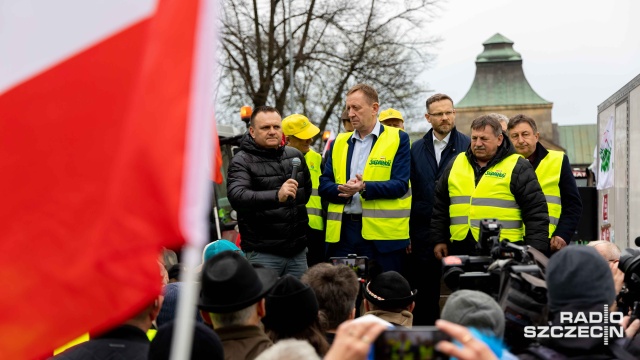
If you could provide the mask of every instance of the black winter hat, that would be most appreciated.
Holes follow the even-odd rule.
[[[293,276],[288,274],[280,278],[266,298],[266,316],[261,320],[266,328],[283,335],[290,335],[298,333],[311,325],[317,319],[318,315],[319,306],[314,292],[309,285],[303,283]]]
[[[549,260],[546,273],[547,277],[548,299],[551,312],[557,312],[568,306],[585,306],[612,304],[616,296],[612,273],[606,260],[592,247],[573,245],[562,250],[553,255]]]
[[[382,309],[388,309],[405,308],[413,302],[417,294],[417,290],[412,290],[407,280],[400,274],[394,271],[389,271],[380,274],[373,278],[366,286],[364,293],[364,297],[373,304]]]

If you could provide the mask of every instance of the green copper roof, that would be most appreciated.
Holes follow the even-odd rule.
[[[495,35],[483,43],[485,50],[477,58],[476,62],[488,62],[511,61],[515,61],[522,60],[521,55],[513,49],[513,42],[497,32]]]
[[[469,107],[494,106],[551,104],[536,93],[527,80],[522,69],[522,56],[513,49],[513,41],[498,33],[483,43],[484,51],[477,57],[475,77],[471,88],[467,93],[458,103],[456,107],[460,108]]]
[[[566,153],[572,165],[583,164],[591,164],[593,160],[594,149],[597,144],[597,124],[589,124],[587,125],[572,125],[558,126],[559,144],[566,149]]]

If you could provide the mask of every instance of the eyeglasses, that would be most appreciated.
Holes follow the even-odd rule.
[[[437,113],[431,114],[429,112],[429,115],[435,118],[440,118],[444,116],[445,114],[447,117],[451,117],[454,114],[455,110],[454,111],[450,111]]]

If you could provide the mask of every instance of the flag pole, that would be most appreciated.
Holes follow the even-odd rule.
[[[174,360],[189,359],[191,354],[195,319],[196,300],[197,296],[198,286],[196,282],[196,274],[195,267],[199,264],[201,251],[191,243],[187,242],[183,249],[182,255],[184,260],[184,270],[181,274],[184,284],[181,289],[178,300],[172,344],[171,349],[170,359]]]
[[[191,120],[188,125],[188,146],[189,162],[185,167],[185,173],[189,180],[183,184],[184,197],[183,201],[184,213],[181,219],[181,225],[186,241],[183,247],[182,258],[184,267],[181,280],[185,283],[179,293],[170,360],[180,360],[189,359],[192,349],[194,326],[199,285],[197,278],[196,267],[200,264],[202,250],[209,239],[208,222],[208,212],[211,208],[211,201],[214,190],[209,179],[213,162],[212,153],[221,149],[213,149],[211,135],[215,126],[213,115],[213,86],[215,82],[215,49],[219,9],[217,0],[199,0],[198,23],[196,29],[192,84],[192,95],[190,102]]]

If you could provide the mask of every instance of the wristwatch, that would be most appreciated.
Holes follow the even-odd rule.
[[[359,190],[359,193],[362,198],[366,193],[366,183],[363,182],[363,188],[360,192]]]

